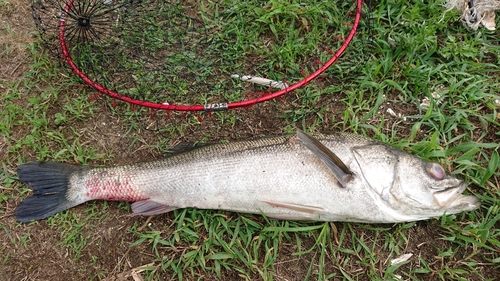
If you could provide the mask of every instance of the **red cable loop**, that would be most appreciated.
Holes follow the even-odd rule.
[[[139,100],[128,97],[107,89],[103,86],[95,82],[88,77],[78,68],[72,59],[66,44],[64,35],[65,19],[65,13],[61,14],[59,33],[60,46],[62,51],[63,57],[73,70],[84,82],[98,91],[113,98],[132,104],[160,110],[191,111],[216,111],[222,109],[213,107],[223,105],[223,109],[232,109],[240,107],[248,107],[258,103],[270,100],[283,95],[304,86],[316,78],[333,64],[344,52],[354,37],[356,33],[361,17],[363,0],[357,0],[356,14],[355,19],[350,32],[343,44],[331,59],[320,68],[304,79],[282,90],[265,96],[243,101],[225,104],[199,105],[168,105]],[[70,11],[70,5],[76,0],[69,0],[64,8],[66,12]]]

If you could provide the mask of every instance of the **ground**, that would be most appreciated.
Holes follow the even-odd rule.
[[[397,87],[385,91],[383,102],[366,93],[367,104],[360,111],[350,110],[344,101],[350,100],[350,93],[342,91],[319,96],[314,103],[304,105],[304,90],[299,90],[277,100],[226,113],[205,114],[161,112],[134,114],[125,103],[116,103],[104,97],[88,100],[96,91],[80,84],[63,63],[56,62],[41,42],[31,16],[30,4],[19,0],[0,1],[0,53],[0,91],[5,103],[0,110],[18,109],[16,117],[23,118],[23,109],[47,119],[46,132],[33,129],[33,120],[3,117],[1,127],[6,128],[0,136],[1,191],[0,236],[0,275],[7,280],[163,280],[170,279],[201,280],[311,280],[320,279],[343,280],[407,280],[493,280],[499,276],[500,248],[497,238],[499,225],[495,206],[499,176],[497,167],[488,168],[484,159],[493,159],[497,148],[490,146],[474,156],[483,168],[493,173],[483,188],[473,183],[467,191],[479,193],[486,206],[476,212],[427,221],[390,225],[370,225],[346,223],[306,223],[270,221],[259,216],[216,211],[182,210],[152,217],[133,217],[128,203],[110,202],[88,202],[50,219],[24,224],[14,222],[13,210],[29,194],[29,190],[16,180],[15,168],[23,162],[39,160],[49,161],[56,157],[58,161],[96,165],[117,165],[163,158],[167,149],[179,143],[237,141],[292,132],[295,127],[303,127],[325,132],[336,130],[360,132],[392,143],[407,140],[399,146],[424,151],[432,130],[416,128],[420,99],[425,95],[417,93],[412,98],[402,97]],[[470,143],[496,144],[500,142],[498,119],[492,118],[498,110],[492,98],[478,107],[476,115],[470,117],[468,125],[440,129],[453,131],[452,136],[468,135]],[[486,52],[477,62],[484,62],[491,77],[498,77],[498,70],[487,65],[498,64],[498,52]],[[453,158],[444,161],[449,169],[460,168],[460,155],[446,155],[438,150],[430,157]],[[390,265],[392,259],[407,253],[412,254],[408,262],[395,266]],[[312,86],[319,88],[329,83],[335,84],[337,78],[327,77]],[[387,113],[389,107],[402,116],[409,116],[408,120]],[[461,176],[470,181],[474,177],[463,168]],[[43,135],[39,145],[32,144],[29,140]],[[402,40],[403,35],[395,35],[394,40]],[[407,70],[391,69],[396,74]],[[50,68],[51,74],[39,72]],[[449,116],[458,116],[462,111],[457,111]],[[47,67],[47,58],[54,62]],[[407,68],[419,69],[415,64]],[[495,88],[492,95],[499,95]],[[457,99],[454,106],[462,101]]]

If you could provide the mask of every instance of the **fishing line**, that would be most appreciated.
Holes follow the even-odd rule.
[[[355,0],[353,9],[351,3],[343,1],[336,3],[325,1],[308,6],[304,4],[284,5],[282,9],[270,6],[248,8],[244,1],[234,7],[228,5],[229,1],[215,1],[211,4],[189,4],[185,1],[127,0],[34,0],[32,6],[34,19],[45,41],[53,45],[58,40],[57,49],[75,74],[100,93],[130,104],[160,110],[193,111],[215,111],[247,107],[285,95],[306,85],[317,78],[339,59],[354,38],[361,19],[363,0]],[[311,31],[315,13],[324,15],[324,42],[307,49],[307,36]],[[267,31],[257,34],[249,49],[239,49],[238,43],[251,35],[258,27]],[[302,52],[295,55],[296,61],[285,63],[287,53]],[[288,40],[296,44],[291,47],[279,44]],[[241,13],[259,9],[256,16]],[[330,51],[336,47],[321,44],[340,44],[336,52]],[[353,14],[355,19],[350,23],[344,19]],[[273,29],[277,28],[283,27],[280,33]],[[246,15],[252,19],[245,22]]]

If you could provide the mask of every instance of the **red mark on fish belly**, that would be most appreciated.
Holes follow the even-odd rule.
[[[130,177],[105,171],[96,171],[93,173],[89,174],[85,182],[86,190],[86,196],[93,199],[109,200],[114,201],[128,201],[133,202],[147,199],[141,191],[134,187],[133,183],[131,181]]]

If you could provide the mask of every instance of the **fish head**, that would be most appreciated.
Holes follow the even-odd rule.
[[[468,187],[464,182],[446,173],[443,167],[437,163],[429,162],[398,149],[382,144],[361,146],[353,149],[356,161],[359,166],[362,175],[371,192],[377,194],[387,208],[392,212],[399,215],[407,221],[425,219],[446,214],[452,214],[477,209],[481,203],[476,196],[466,196],[461,193]]]

